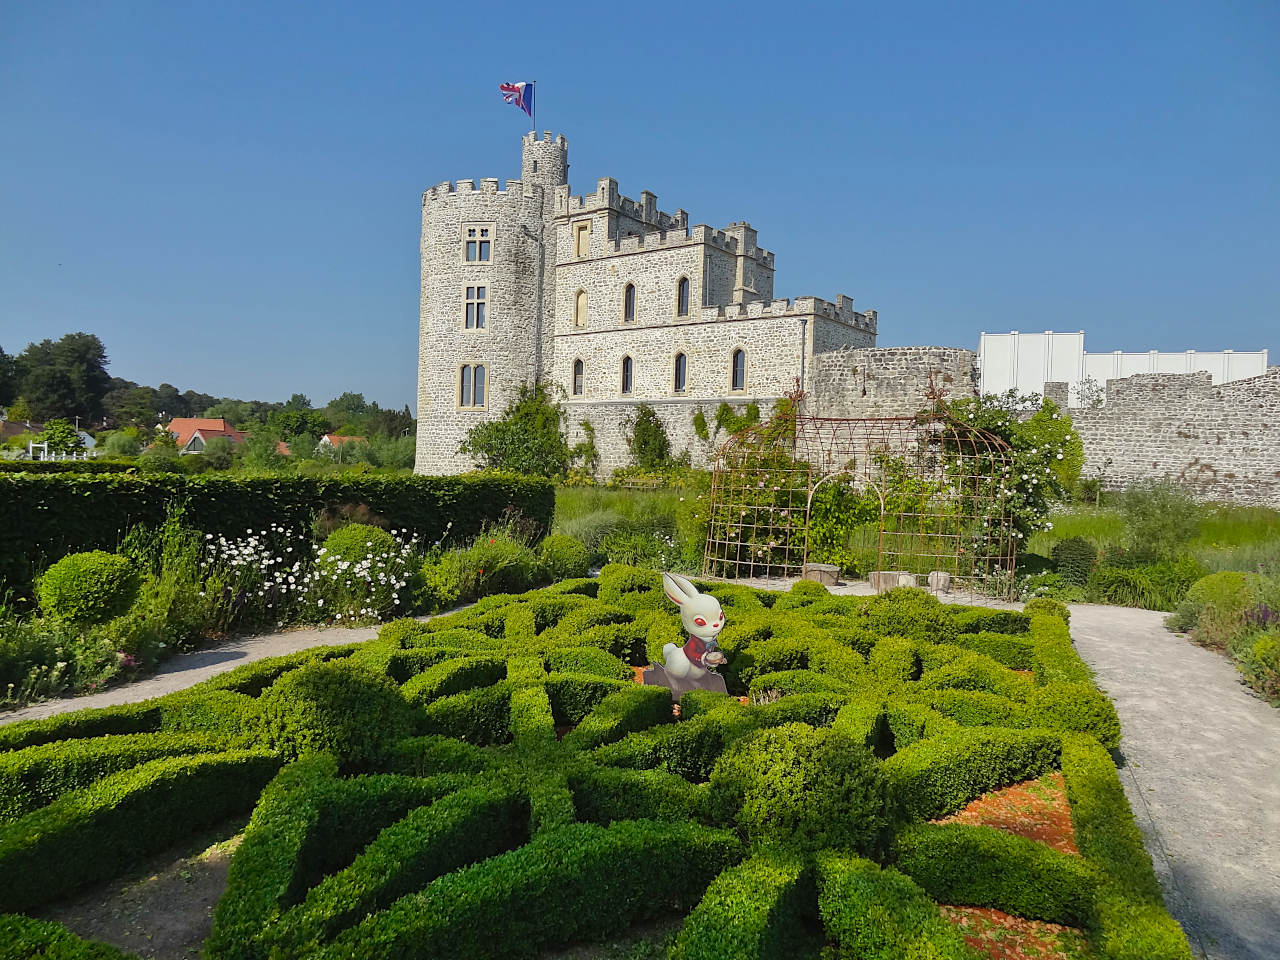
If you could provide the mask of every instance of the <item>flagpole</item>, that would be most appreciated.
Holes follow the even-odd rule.
[[[531,113],[531,117],[532,129],[536,136],[537,127],[536,120],[536,111],[538,98],[536,92],[536,80],[531,82],[531,86],[533,87],[533,103]]]

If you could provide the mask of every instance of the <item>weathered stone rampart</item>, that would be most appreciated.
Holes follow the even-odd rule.
[[[1280,368],[1272,367],[1263,376],[1213,386],[1209,372],[1189,374],[1144,374],[1107,382],[1105,406],[1070,411],[1087,453],[1086,476],[1102,468],[1107,487],[1118,488],[1142,480],[1168,477],[1190,485],[1203,499],[1280,506]]]

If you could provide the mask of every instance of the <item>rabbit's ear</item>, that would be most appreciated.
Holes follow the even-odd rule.
[[[688,583],[684,578],[668,573],[663,573],[662,578],[665,593],[670,600],[679,606],[683,606],[688,599],[690,599],[691,594],[687,592],[681,582]]]
[[[692,582],[678,574],[670,573],[663,575],[670,578],[680,589],[684,594],[686,598],[691,599],[702,596]]]

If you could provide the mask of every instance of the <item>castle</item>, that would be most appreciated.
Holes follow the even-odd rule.
[[[425,191],[422,202],[419,421],[416,470],[426,473],[457,473],[475,466],[457,448],[471,426],[500,414],[523,382],[548,381],[563,388],[568,419],[575,434],[584,420],[594,426],[604,470],[629,462],[620,424],[639,402],[651,405],[663,420],[677,452],[697,443],[690,424],[698,407],[711,414],[720,403],[768,405],[796,387],[821,355],[845,348],[874,347],[877,329],[876,311],[858,312],[849,297],[774,299],[774,254],[758,246],[756,231],[744,220],[719,229],[689,223],[687,211],[661,212],[654,194],[644,190],[637,201],[620,194],[616,180],[601,178],[594,193],[572,197],[568,183],[568,143],[564,136],[530,133],[523,138],[521,180],[443,183]]]
[[[710,421],[722,402],[740,410],[754,401],[763,413],[800,383],[809,416],[855,418],[912,416],[922,407],[931,384],[956,397],[977,394],[990,371],[981,371],[977,352],[955,347],[876,347],[877,313],[855,311],[850,297],[774,299],[774,254],[758,245],[756,231],[744,220],[719,229],[689,223],[687,211],[662,212],[650,191],[627,199],[612,178],[601,178],[593,195],[570,195],[567,139],[547,133],[523,137],[521,179],[443,182],[422,195],[420,331],[416,473],[451,474],[474,469],[474,461],[457,450],[471,427],[499,416],[525,383],[546,382],[563,389],[571,444],[583,438],[590,423],[604,475],[631,462],[625,426],[639,404],[649,404],[663,422],[674,453],[688,451],[695,466],[710,466],[723,437],[694,429],[698,410]],[[1087,471],[1103,473],[1109,486],[1168,475],[1196,485],[1205,497],[1280,504],[1280,366],[1221,386],[1202,373],[1153,373],[1106,381],[1106,407],[1072,411],[1085,444]],[[1068,403],[1068,383],[1049,382],[1039,391]],[[1045,365],[1045,380],[1060,371]]]

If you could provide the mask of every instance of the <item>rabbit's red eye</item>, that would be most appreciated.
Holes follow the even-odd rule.
[[[694,621],[696,625],[701,626],[706,626],[706,620],[700,617],[696,617]]]

